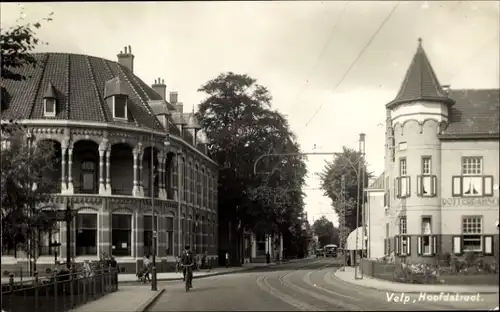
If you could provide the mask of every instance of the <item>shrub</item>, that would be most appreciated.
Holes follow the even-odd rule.
[[[439,276],[439,271],[436,267],[426,264],[411,264],[407,265],[403,263],[397,267],[394,273],[394,281],[402,283],[421,284],[434,284],[441,283]]]

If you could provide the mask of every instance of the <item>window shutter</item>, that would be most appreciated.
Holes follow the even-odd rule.
[[[484,246],[483,251],[484,249],[484,255],[492,255],[494,254],[493,249],[494,251],[494,237],[489,235],[485,235],[487,236],[483,236],[484,242]]]
[[[462,177],[460,176],[452,176],[452,197],[460,197],[462,193],[462,182],[461,184]]]
[[[484,176],[483,179],[483,192],[484,196],[493,196],[493,176]]]
[[[432,255],[436,255],[437,253],[437,235],[436,237],[435,235],[431,237],[431,243],[432,245],[431,244]]]
[[[384,194],[384,210],[388,205],[388,193],[387,190]]]
[[[384,239],[384,255],[385,255],[389,254],[387,252],[387,239]]]
[[[417,196],[422,196],[422,177],[423,176],[419,175],[417,177]]]
[[[422,240],[422,236],[418,236],[417,239],[417,255],[421,256],[422,254],[422,245],[423,241]]]
[[[401,196],[400,182],[400,178],[398,176],[395,180],[395,191],[396,189],[395,194],[396,198],[400,198]]]
[[[406,196],[404,197],[410,197],[411,195],[411,177],[407,176],[409,177],[406,177]]]
[[[410,256],[411,254],[411,236],[406,236],[406,255]]]
[[[431,178],[431,196],[437,196],[437,176],[435,175],[434,174]]]
[[[462,243],[463,241],[462,236],[453,236],[452,241],[452,249],[454,254],[458,256],[462,255]]]
[[[400,241],[399,236],[395,236],[394,239],[394,246],[395,254],[398,255],[400,254]]]

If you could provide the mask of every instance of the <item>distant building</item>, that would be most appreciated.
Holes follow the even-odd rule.
[[[385,169],[384,183],[368,189],[368,201],[370,232],[369,254],[374,258],[380,255],[380,246],[374,242],[383,237],[385,255],[394,252],[397,257],[404,257],[416,261],[433,261],[446,254],[461,255],[466,251],[473,251],[488,257],[499,256],[499,237],[495,222],[499,214],[499,196],[498,192],[499,174],[499,89],[470,89],[452,90],[440,84],[420,42],[398,93],[393,101],[387,104]],[[384,193],[383,205],[378,198],[382,188]]]
[[[10,119],[26,126],[34,142],[46,140],[52,141],[56,149],[54,159],[60,168],[53,177],[54,185],[52,201],[46,205],[63,211],[68,205],[74,214],[69,241],[66,240],[66,228],[63,224],[55,233],[43,233],[38,249],[38,268],[54,263],[54,251],[58,252],[60,259],[65,263],[67,247],[71,246],[71,255],[76,261],[95,260],[103,253],[115,256],[121,268],[133,273],[144,255],[152,253],[153,232],[151,195],[155,196],[154,207],[156,214],[158,267],[160,271],[166,270],[185,245],[189,244],[198,254],[206,250],[211,257],[217,257],[217,194],[218,166],[206,154],[206,141],[193,113],[185,113],[176,92],[171,92],[167,100],[165,83],[160,78],[150,87],[134,74],[134,56],[129,46],[118,55],[118,63],[92,56],[58,53],[34,54],[38,66],[21,68],[19,72],[29,77],[22,81],[2,80],[3,94],[1,111],[3,124]],[[27,255],[17,248],[2,243],[2,271],[8,265],[17,269],[27,267]],[[62,243],[60,248],[49,248],[50,242]],[[154,169],[154,179],[151,183],[150,169]]]
[[[384,257],[385,253],[384,247],[385,231],[385,219],[386,217],[384,205],[384,196],[385,192],[384,183],[384,174],[382,174],[366,189],[367,198],[367,202],[365,205],[365,209],[367,229],[367,257],[371,259],[378,259]]]

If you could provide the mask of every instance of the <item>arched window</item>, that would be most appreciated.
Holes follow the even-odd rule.
[[[201,182],[199,167],[200,166],[196,165],[194,174],[196,175],[196,204],[199,206],[201,206],[201,199],[202,195],[201,190]]]
[[[184,179],[184,193],[185,191],[184,201],[189,202],[190,197],[189,192],[190,185],[189,180],[189,171],[191,167],[191,163],[190,162],[184,164],[184,173],[183,171]]]
[[[191,178],[191,202],[194,206],[196,203],[197,190],[196,187],[197,181],[196,177],[196,173],[198,166],[199,165],[194,166],[196,167],[190,166]]]

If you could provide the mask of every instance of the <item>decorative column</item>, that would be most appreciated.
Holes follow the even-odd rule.
[[[144,151],[140,151],[138,159],[138,164],[139,172],[138,170],[139,175],[138,184],[140,196],[144,197],[144,193],[143,182],[144,184],[143,177],[143,161]]]
[[[100,195],[104,195],[106,194],[106,190],[104,182],[104,159],[106,151],[104,149],[100,148],[99,149],[99,193]]]
[[[72,158],[73,148],[71,147],[67,149],[68,157],[68,175],[67,180],[68,178],[67,187],[67,194],[73,194],[74,192],[73,182],[72,173]]]
[[[110,166],[110,162],[111,150],[109,147],[106,151],[106,193],[110,196],[112,192],[111,185]]]
[[[133,186],[132,195],[138,197],[136,196],[140,196],[140,192],[138,182],[138,164],[137,164],[139,156],[139,153],[137,149],[134,149],[133,152]]]
[[[67,189],[66,169],[66,162],[67,148],[62,146],[61,151],[61,193],[65,193]]]

